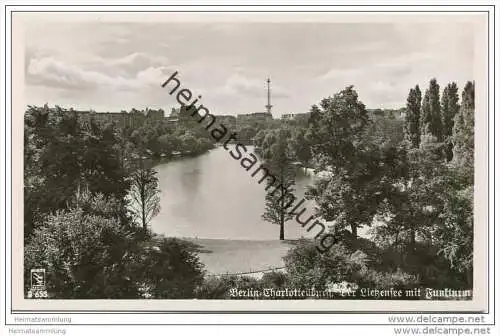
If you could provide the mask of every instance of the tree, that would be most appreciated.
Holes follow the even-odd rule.
[[[123,150],[120,146],[120,140],[115,129],[110,124],[103,126],[92,119],[88,120],[81,120],[73,110],[64,110],[58,107],[51,109],[46,106],[42,108],[29,107],[25,115],[25,219],[25,237],[28,238],[33,228],[41,224],[49,213],[62,209],[67,209],[68,202],[79,188],[87,188],[94,193],[101,193],[106,196],[114,196],[122,202],[128,187],[124,165]],[[123,202],[122,220],[125,220],[125,203]]]
[[[266,135],[268,131],[269,130],[264,129],[263,130],[259,130],[253,139],[253,143],[256,148],[256,149],[261,147]]]
[[[143,249],[137,259],[134,260],[134,266],[133,274],[138,276],[138,281],[143,293],[145,297],[155,299],[189,299],[194,297],[195,289],[202,284],[204,276],[204,266],[200,261],[197,253],[198,247],[189,242],[174,238],[163,238],[161,239],[156,239],[149,243],[147,247]]]
[[[414,89],[410,89],[410,91],[407,100],[406,112],[405,123],[405,137],[409,143],[412,148],[417,148],[420,143],[420,121],[421,99],[421,94],[418,84]]]
[[[106,196],[114,196],[118,199],[123,200],[127,193],[128,188],[127,173],[123,163],[122,150],[120,147],[120,140],[115,127],[109,123],[105,125],[98,125],[95,121],[91,120],[89,127],[82,131],[82,157],[80,158],[81,164],[81,179],[80,183],[87,186],[92,193],[102,193]]]
[[[273,224],[279,225],[280,229],[279,234],[279,239],[284,241],[285,237],[285,223],[293,219],[293,214],[288,211],[292,203],[287,198],[294,192],[293,183],[288,184],[287,186],[281,185],[271,191],[266,193],[265,202],[265,211],[262,217],[264,220]],[[289,181],[293,181],[290,177]]]
[[[132,173],[131,180],[131,187],[129,196],[131,200],[130,205],[131,213],[134,221],[142,226],[143,230],[147,231],[147,226],[153,217],[159,213],[160,209],[160,201],[158,183],[157,172],[150,168],[145,168],[141,166],[137,170]]]
[[[422,94],[419,85],[417,85],[415,86],[416,100],[416,104],[421,110],[422,98]]]
[[[294,200],[293,194],[295,182],[295,169],[292,164],[293,160],[293,154],[288,141],[291,136],[291,131],[287,128],[281,128],[276,130],[270,130],[264,139],[261,150],[263,159],[267,167],[277,179],[277,181],[274,186],[268,185],[265,201],[265,211],[261,218],[273,224],[279,225],[280,229],[279,240],[285,240],[285,223],[293,218],[293,214],[288,211]]]
[[[165,134],[157,138],[158,148],[157,147],[157,152],[162,153],[166,153],[170,154],[177,146],[178,145],[176,139],[173,135],[167,134]]]
[[[179,142],[181,145],[181,150],[185,152],[196,153],[198,149],[198,142],[195,136],[189,131],[183,135],[179,137]]]
[[[34,268],[45,268],[47,272],[47,288],[50,298],[67,299],[106,299],[167,298],[192,298],[196,287],[200,285],[203,279],[204,270],[197,254],[197,248],[194,244],[176,239],[151,239],[144,241],[138,233],[128,230],[119,221],[120,202],[113,198],[107,198],[102,194],[92,194],[86,189],[76,194],[70,203],[70,208],[49,216],[42,226],[36,229],[32,238],[25,248],[25,289],[29,290],[30,270]]]
[[[428,228],[435,223],[439,213],[435,207],[439,204],[438,196],[443,185],[443,174],[445,174],[445,167],[441,159],[441,153],[443,144],[436,141],[435,137],[424,133],[420,147],[407,149],[403,147],[398,150],[397,158],[388,166],[392,173],[387,172],[385,176],[388,180],[383,206],[379,210],[379,219],[386,224],[378,229],[386,242],[391,242],[391,246],[398,250],[403,258],[406,251],[414,251],[416,247],[417,235],[421,238],[428,236]]]
[[[328,221],[336,221],[335,230],[339,230],[346,226],[350,226],[352,234],[357,235],[357,229],[363,225],[370,225],[378,203],[383,197],[381,189],[385,183],[380,183],[383,159],[380,149],[385,147],[366,140],[373,138],[366,136],[370,121],[364,104],[358,100],[358,93],[350,86],[331,97],[323,99],[318,106],[313,106],[308,133],[311,143],[313,155],[323,169],[331,172],[332,176],[317,181],[308,194],[318,205],[318,214]]]
[[[24,177],[25,181],[24,187],[25,213],[25,239],[28,239],[33,229],[41,224],[50,212],[66,208],[67,202],[73,195],[81,178],[81,159],[83,149],[80,124],[75,113],[67,112],[57,107],[52,110],[47,106],[41,108],[29,107],[25,115],[26,140],[25,147]]]
[[[343,168],[349,165],[356,165],[356,160],[355,155],[359,150],[366,127],[369,123],[369,118],[364,104],[358,100],[358,95],[353,86],[349,86],[332,97],[325,98],[321,100],[319,107],[315,105],[311,108],[311,117],[309,123],[308,138],[310,138],[312,154],[323,168],[328,167],[335,169],[335,167]]]
[[[379,206],[386,196],[388,188],[389,179],[384,178],[385,168],[394,163],[397,152],[389,149],[383,151],[373,148],[367,149],[356,154],[357,160],[357,165],[343,168],[337,168],[332,175],[317,179],[307,192],[307,197],[314,199],[317,205],[317,215],[321,216],[325,221],[334,223],[332,230],[338,232],[349,226],[352,234],[357,237],[359,227],[371,226],[374,216],[378,210]]]
[[[475,90],[473,82],[467,82],[462,93],[462,102],[459,111],[455,117],[453,133],[453,158],[455,165],[464,169],[469,173],[471,179],[473,178],[474,166],[474,121],[475,105],[474,101],[475,97]]]
[[[292,141],[292,145],[296,158],[301,161],[306,168],[311,159],[311,149],[309,143],[306,138],[306,129],[302,128],[296,128],[293,133]]]
[[[399,161],[392,164],[390,169],[397,169],[393,176],[385,175],[389,180],[386,198],[379,210],[377,227],[375,233],[377,244],[395,255],[395,267],[399,267],[414,274],[419,274],[422,283],[431,286],[453,287],[471,284],[472,250],[472,187],[467,185],[467,181],[463,172],[448,164],[442,158],[444,144],[429,134],[424,134],[419,148],[409,149],[403,147],[398,155]]]
[[[428,88],[425,92],[422,102],[421,108],[420,121],[420,137],[430,133],[430,127],[431,119],[430,104],[429,91]]]
[[[352,251],[350,251],[341,243],[339,243],[325,253],[319,253],[313,241],[299,240],[297,244],[289,250],[284,260],[291,287],[298,288],[314,288],[319,291],[326,290],[329,284],[338,283],[345,281],[353,283],[356,278],[356,273],[365,267],[364,260],[358,260],[352,257]]]
[[[455,117],[459,111],[460,105],[459,107],[458,86],[454,82],[447,85],[443,91],[441,102],[441,107],[443,122],[443,138],[446,143],[446,155],[447,161],[451,161],[453,157],[453,148],[452,137],[454,125],[454,121]]]
[[[443,133],[442,120],[440,108],[439,87],[437,83],[436,79],[431,79],[429,86],[425,94],[422,106],[422,113],[421,134],[428,132],[437,138],[438,143],[443,141]]]
[[[435,233],[439,254],[443,255],[450,263],[451,269],[457,271],[463,277],[469,288],[472,287],[473,253],[473,240],[474,236],[473,231],[473,186],[471,185],[461,189],[449,183],[446,189],[446,196],[443,203],[443,223],[438,228]],[[452,180],[451,182],[457,182]]]
[[[396,288],[401,289],[414,288],[420,286],[416,276],[397,270],[388,272],[380,266],[377,260],[378,249],[371,244],[361,239],[355,240],[356,244],[350,246],[348,237],[342,239],[348,243],[339,243],[324,253],[320,253],[313,242],[305,240],[299,242],[292,248],[288,252],[284,258],[288,285],[295,288],[313,288],[319,291],[332,289],[342,284],[349,285],[353,290],[362,287],[385,289]],[[343,297],[339,292],[339,298]]]
[[[406,131],[405,126],[406,120],[402,120],[398,118],[391,119],[384,116],[376,116],[376,115],[371,118],[371,123],[366,129],[363,141],[370,143],[375,143],[381,147],[395,147],[399,146],[404,139],[407,138],[405,132]]]
[[[131,257],[136,249],[136,244],[131,233],[127,231],[118,220],[99,215],[86,213],[83,209],[77,207],[66,210],[62,210],[48,217],[47,221],[41,226],[35,229],[32,238],[25,248],[25,288],[29,287],[30,268],[45,268],[47,272],[47,289],[49,296],[59,299],[116,299],[135,298],[139,297],[138,289],[130,275],[129,268],[133,260]],[[105,204],[101,204],[103,209],[109,206]]]

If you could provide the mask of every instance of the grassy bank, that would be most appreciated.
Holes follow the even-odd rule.
[[[240,273],[274,268],[283,267],[284,263],[282,259],[293,245],[294,241],[286,241],[272,240],[268,241],[248,240],[207,239],[184,238],[189,241],[200,246],[200,250],[199,255],[202,262],[206,265],[207,273],[210,274]]]

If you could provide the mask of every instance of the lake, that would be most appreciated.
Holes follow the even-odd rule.
[[[252,240],[277,240],[279,236],[279,226],[264,221],[261,217],[264,211],[264,200],[265,196],[264,183],[258,185],[258,178],[250,175],[254,170],[248,172],[240,165],[240,161],[233,159],[223,147],[218,147],[198,157],[180,159],[157,165],[155,169],[158,173],[159,183],[161,194],[161,212],[151,221],[151,228],[156,233],[177,237],[211,239]],[[285,239],[294,239],[312,236],[294,220],[290,220],[285,227]],[[303,174],[298,174],[295,194],[299,201],[303,197],[306,187],[313,179]],[[309,203],[307,215],[313,213],[313,206]],[[250,151],[253,147],[247,146]]]

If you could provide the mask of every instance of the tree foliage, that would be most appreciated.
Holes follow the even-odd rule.
[[[24,159],[25,173],[24,195],[25,199],[25,238],[29,238],[30,234],[37,223],[41,223],[48,214],[57,210],[66,209],[68,200],[72,198],[77,190],[87,188],[94,193],[101,193],[107,196],[115,196],[118,200],[122,200],[128,189],[127,175],[119,145],[120,141],[116,130],[110,125],[101,126],[94,122],[82,123],[75,112],[61,109],[57,107],[52,111],[46,106],[42,108],[29,107],[25,115],[25,155]],[[125,204],[123,203],[123,218],[125,221]]]
[[[429,87],[426,91],[423,101],[422,105],[421,122],[421,134],[430,134],[436,138],[440,143],[443,139],[443,132],[441,112],[440,97],[439,86],[435,78],[432,78],[429,83]]]
[[[142,226],[143,230],[147,230],[147,227],[152,218],[158,214],[160,210],[160,201],[157,172],[151,168],[140,167],[131,174],[131,185],[129,197],[130,199],[130,204],[129,206],[131,214],[135,223]]]
[[[204,272],[204,265],[201,263],[197,254],[197,246],[191,243],[174,238],[161,238],[155,240],[144,249],[141,252],[134,261],[134,274],[140,274],[138,281],[141,291],[146,298],[163,299],[184,299],[193,298],[196,289],[203,282]]]
[[[454,121],[455,117],[459,111],[460,105],[459,106],[458,87],[454,82],[447,85],[443,91],[441,102],[441,107],[443,123],[442,122],[443,130],[443,139],[446,144],[446,155],[447,161],[451,161],[453,157],[453,148],[452,137],[454,126]]]
[[[356,154],[362,143],[363,134],[369,121],[369,118],[364,104],[358,100],[358,95],[353,86],[349,86],[332,97],[322,99],[318,106],[314,105],[311,109],[311,116],[309,125],[308,136],[311,142],[311,146],[312,154],[315,156],[322,167],[338,167],[341,169],[347,165],[355,165],[357,160]]]
[[[308,194],[318,205],[318,213],[327,221],[335,221],[335,230],[343,229],[346,225],[350,227],[352,233],[356,234],[359,227],[365,225],[370,225],[378,204],[383,197],[384,182],[380,183],[385,159],[382,151],[386,147],[380,147],[381,143],[373,143],[366,139],[375,139],[366,135],[371,123],[368,117],[364,104],[358,100],[357,92],[352,87],[348,87],[332,97],[321,100],[320,107],[313,106],[311,120],[308,131],[311,141],[313,154],[320,160],[320,167],[331,172],[332,176],[324,180],[319,180],[316,185],[312,187]],[[388,152],[388,158],[392,155]]]
[[[175,125],[158,119],[151,110],[130,112],[129,122],[124,125],[98,122],[92,118],[84,121],[72,110],[29,107],[25,115],[24,134],[25,190],[25,277],[31,268],[45,268],[48,272],[48,290],[54,298],[230,298],[229,288],[282,288],[286,287],[328,289],[340,283],[348,283],[371,288],[413,288],[417,286],[437,288],[471,288],[473,264],[474,82],[466,83],[459,106],[456,83],[446,85],[441,96],[436,79],[432,79],[423,98],[418,85],[409,90],[404,121],[395,111],[367,110],[352,85],[312,106],[309,123],[231,119],[245,143],[254,143],[258,154],[278,181],[266,189],[264,220],[280,226],[279,239],[285,239],[285,224],[294,216],[289,211],[294,201],[295,165],[297,161],[321,171],[306,195],[316,203],[316,217],[331,224],[330,228],[341,240],[322,254],[311,240],[300,240],[285,257],[286,273],[276,273],[258,280],[247,277],[228,277],[204,279],[204,269],[197,255],[198,247],[178,239],[154,237],[148,230],[148,223],[159,211],[158,177],[153,169],[132,166],[138,158],[151,157],[200,154],[213,147],[215,142],[199,123],[184,114]],[[371,227],[369,240],[358,236],[358,228]]]
[[[410,89],[406,105],[405,128],[405,134],[406,140],[410,143],[411,147],[416,148],[420,145],[420,130],[421,96],[421,92],[418,84],[414,89]]]
[[[295,181],[295,168],[292,164],[294,160],[293,150],[289,142],[289,138],[293,135],[287,127],[268,131],[262,142],[261,154],[266,166],[273,174],[277,179],[276,183],[267,186],[265,201],[265,210],[262,216],[263,219],[273,224],[279,225],[280,229],[279,240],[285,240],[285,223],[293,218],[293,214],[289,210],[294,200],[293,196]]]
[[[306,129],[301,127],[299,128],[295,128],[292,133],[291,145],[295,156],[305,167],[310,163],[311,159],[311,147],[306,135]]]
[[[131,253],[134,249],[134,240],[131,233],[125,230],[118,220],[87,213],[79,208],[58,211],[55,215],[50,215],[44,225],[35,229],[33,237],[25,248],[25,285],[29,285],[29,270],[35,268],[45,268],[47,272],[47,290],[52,297],[65,299],[92,298],[98,299],[109,298],[134,298],[139,296],[138,291],[131,277],[130,266],[132,262]]]
[[[455,118],[453,133],[453,158],[455,165],[467,171],[472,179],[473,175],[474,161],[474,123],[475,101],[475,90],[473,82],[467,82],[462,93],[462,100],[460,108]]]

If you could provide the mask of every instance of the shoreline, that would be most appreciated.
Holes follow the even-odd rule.
[[[258,276],[262,274],[261,270],[280,269],[285,266],[283,258],[294,245],[297,240],[245,240],[223,239],[192,238],[184,237],[169,237],[183,240],[197,245],[199,249],[196,253],[205,267],[208,276],[229,275],[236,275],[242,273],[250,273],[254,276]],[[158,238],[163,236],[156,235]]]

